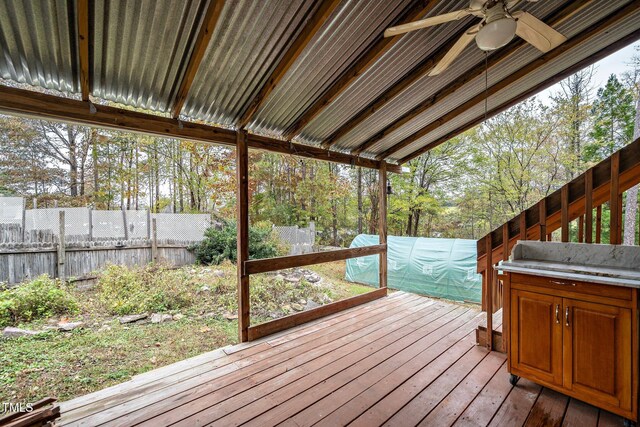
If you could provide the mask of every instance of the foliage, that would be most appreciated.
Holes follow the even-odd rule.
[[[206,265],[216,265],[222,263],[225,259],[236,263],[237,257],[237,228],[235,222],[227,221],[219,228],[215,227],[211,227],[206,230],[204,240],[190,247],[194,252],[198,263]],[[249,255],[250,259],[258,259],[274,257],[285,253],[285,249],[273,234],[272,229],[267,223],[261,223],[250,227],[249,234]]]
[[[157,264],[150,264],[144,267],[129,268],[125,266],[110,265],[99,275],[99,298],[110,313],[120,315],[150,312],[159,312],[177,309],[189,306],[194,301],[195,289],[184,285],[190,283],[189,278],[185,270],[179,269],[171,269],[165,266]]]
[[[61,282],[50,278],[45,274],[29,282],[0,292],[0,326],[13,325],[23,322],[27,322],[62,314],[72,314],[78,312],[78,303]]]

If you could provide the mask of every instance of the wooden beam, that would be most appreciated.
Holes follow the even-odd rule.
[[[387,288],[381,288],[366,293],[332,303],[294,314],[253,326],[249,327],[249,340],[251,341],[310,321],[372,301],[386,296]]]
[[[621,227],[622,213],[620,206],[619,199],[621,195],[619,188],[620,153],[618,150],[611,157],[610,200],[610,244],[618,245],[621,244]]]
[[[246,139],[246,133],[243,131],[237,131],[236,156],[237,214],[237,250],[238,324],[239,342],[245,342],[249,340],[248,330],[250,323],[250,278],[243,268],[244,264],[249,258],[249,198],[248,175],[249,171],[248,166],[248,147]]]
[[[200,28],[195,40],[193,49],[188,61],[184,74],[179,84],[172,107],[172,116],[175,118],[179,117],[181,111],[194,80],[196,74],[204,57],[206,51],[226,1],[224,0],[211,0],[204,15]]]
[[[445,87],[404,114],[398,119],[358,146],[351,154],[359,154],[368,149],[384,138],[409,122],[437,103],[442,101],[449,96],[457,92],[461,87],[485,73],[485,65],[484,60],[469,68],[468,72],[457,78]],[[323,146],[326,148],[382,107],[385,103],[421,78],[428,74],[431,70],[458,40],[462,34],[458,33],[453,36],[446,44],[428,59],[432,65],[428,67],[423,67],[417,72],[411,72],[389,89],[380,97],[352,119],[331,135]],[[541,20],[554,27],[564,22],[594,0],[571,1]],[[523,39],[516,37],[510,44],[494,52],[488,57],[486,67],[490,70],[500,64],[514,53],[527,44]]]
[[[382,32],[370,48],[335,81],[291,126],[287,130],[284,134],[285,138],[289,140],[299,133],[303,128],[327,106],[330,104],[367,70],[375,63],[400,40],[400,36],[384,38]],[[411,6],[397,19],[388,26],[392,26],[410,22],[424,17],[439,2],[436,0],[421,0],[416,2]]]
[[[561,242],[569,242],[569,187],[566,183],[561,189]]]
[[[545,241],[547,234],[546,225],[547,215],[546,202],[546,198],[544,198],[538,203],[539,215],[539,227],[540,241]]]
[[[585,239],[585,243],[592,243],[593,239],[593,168],[591,168],[586,171],[585,176]]]
[[[79,76],[82,101],[89,101],[89,97],[91,90],[90,76],[91,74],[89,56],[90,35],[89,32],[89,0],[77,0],[76,7],[77,19],[79,67]]]
[[[526,211],[522,211],[520,215],[519,222],[519,235],[520,233],[519,239],[522,240],[527,240],[527,236],[526,215]]]
[[[358,247],[306,254],[269,258],[264,259],[246,260],[244,263],[244,273],[249,275],[291,268],[349,259],[366,256],[379,254],[386,250],[386,245],[381,244],[372,246]]]
[[[621,9],[612,13],[585,31],[581,32],[556,48],[544,54],[492,86],[487,90],[487,96],[491,96],[548,63],[562,54],[569,54],[568,51],[586,42],[590,38],[598,35],[639,9],[640,4],[633,2]],[[486,117],[490,118],[543,90],[563,80],[567,77],[620,49],[640,39],[640,30],[636,30],[617,41],[587,57],[552,77],[541,82],[512,99],[488,111]],[[486,93],[482,92],[456,108],[400,142],[376,157],[377,159],[386,158],[421,138],[437,128],[484,101]],[[485,120],[484,114],[417,150],[401,159],[398,163],[404,163],[436,147]]]
[[[326,21],[342,2],[342,0],[322,0],[319,6],[313,14],[307,21],[302,30],[286,52],[262,87],[249,103],[244,113],[237,124],[238,128],[244,128],[252,119],[254,115],[264,103],[272,92],[282,79]]]
[[[386,163],[384,161],[379,170],[379,243],[385,247],[384,251],[379,253],[379,287],[387,289],[387,280],[388,274],[387,257],[388,253],[387,248],[387,176]]]
[[[96,104],[94,113],[89,109],[86,102],[0,85],[0,111],[10,114],[89,125],[103,128],[141,133],[164,137],[176,138],[206,143],[236,146],[236,131],[193,122],[180,122],[175,119],[119,108]],[[326,150],[321,148],[301,144],[287,143],[276,139],[254,135],[247,135],[249,148],[363,167],[379,169],[381,162]],[[388,165],[388,171],[401,173],[401,165]]]
[[[503,235],[502,246],[503,260],[508,260],[509,254],[509,222],[505,222],[502,227]]]
[[[596,230],[595,243],[599,244],[601,241],[602,219],[602,205],[598,205],[596,209]]]

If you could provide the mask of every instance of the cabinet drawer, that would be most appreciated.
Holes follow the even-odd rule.
[[[518,284],[525,285],[534,286],[554,291],[568,292],[593,295],[629,301],[632,299],[632,289],[623,287],[583,282],[564,279],[559,279],[530,275],[515,273],[511,273],[511,286],[518,288]]]

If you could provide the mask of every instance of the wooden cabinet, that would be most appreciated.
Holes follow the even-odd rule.
[[[508,363],[510,374],[525,378],[635,421],[638,417],[638,295],[636,289],[617,287],[580,282],[570,282],[520,274],[510,273],[505,276],[505,300],[504,309],[506,333],[508,337]]]

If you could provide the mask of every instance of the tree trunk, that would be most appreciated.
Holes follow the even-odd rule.
[[[69,144],[69,153],[70,175],[70,195],[75,198],[78,194],[78,175],[77,152],[77,144],[76,137],[71,126],[67,126],[67,132]]]
[[[358,220],[357,224],[358,230],[358,234],[362,234],[363,230],[363,216],[362,185],[362,168],[358,166],[357,173],[357,194],[358,216]]]

